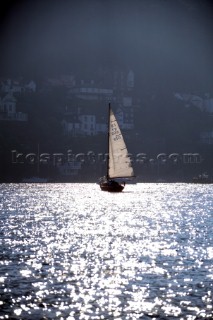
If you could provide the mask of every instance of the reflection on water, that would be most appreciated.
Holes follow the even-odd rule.
[[[100,191],[97,184],[2,184],[0,188],[0,244],[0,319],[99,319],[212,319],[213,285],[213,190],[211,185],[170,184],[147,184],[127,185],[124,193],[112,194]]]

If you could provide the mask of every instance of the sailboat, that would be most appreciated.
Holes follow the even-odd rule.
[[[100,179],[100,187],[102,191],[116,192],[120,192],[124,189],[125,183],[125,179],[134,177],[134,174],[131,162],[122,134],[115,116],[109,103],[108,126],[108,146],[107,167],[107,171],[106,175]],[[122,180],[124,182],[118,182]]]

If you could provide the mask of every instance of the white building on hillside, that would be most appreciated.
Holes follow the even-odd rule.
[[[73,136],[80,134],[90,136],[108,132],[107,131],[107,109],[109,101],[117,118],[121,129],[130,130],[134,128],[134,113],[133,100],[134,78],[134,74],[132,70],[126,71],[118,70],[118,69],[113,72],[100,72],[99,76],[95,77],[96,80],[90,79],[85,80],[80,78],[76,81],[74,86],[70,88],[68,92],[69,110],[73,112],[75,107],[77,119],[70,119],[67,115],[68,108],[66,108],[63,123],[64,133]]]
[[[24,84],[22,80],[18,80],[6,79],[8,80],[3,80],[1,83],[1,90],[3,93],[20,94],[26,92],[36,92],[36,83],[32,80]]]
[[[206,111],[210,113],[213,113],[213,98],[211,98],[209,94],[205,94],[203,98],[197,95],[192,94],[176,93],[175,92],[175,97],[180,100],[184,102],[186,107],[192,105],[198,108],[203,111]]]
[[[16,111],[16,99],[13,95],[12,93],[8,93],[1,99],[0,97],[0,120],[5,121],[27,121],[28,119],[28,117],[26,113]]]

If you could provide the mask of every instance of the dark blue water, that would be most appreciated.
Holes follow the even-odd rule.
[[[213,319],[213,185],[176,184],[147,184],[127,185],[123,193],[113,194],[100,191],[97,184],[1,184],[0,189],[0,319],[84,319]]]

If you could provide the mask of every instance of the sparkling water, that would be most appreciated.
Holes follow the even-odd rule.
[[[31,320],[48,319],[165,319],[212,319],[213,312],[213,185],[175,184],[145,184],[127,185],[122,193],[110,193],[101,191],[98,184],[79,184],[0,184],[0,319],[27,319]]]

